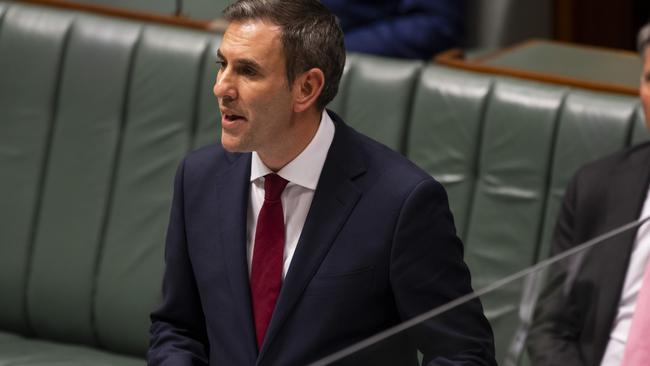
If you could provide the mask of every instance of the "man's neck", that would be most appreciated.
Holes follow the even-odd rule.
[[[293,160],[309,145],[316,133],[321,122],[322,112],[318,111],[311,112],[296,116],[292,123],[293,127],[290,135],[284,137],[282,143],[278,144],[277,150],[272,152],[264,152],[258,151],[258,154],[263,163],[270,169],[275,172],[279,171],[283,167]]]

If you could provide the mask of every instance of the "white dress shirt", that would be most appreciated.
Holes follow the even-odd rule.
[[[638,293],[642,285],[642,281],[646,264],[650,255],[650,223],[644,223],[638,230],[626,275],[616,316],[601,366],[620,366],[623,358],[625,346],[627,340],[631,325]],[[641,218],[647,217],[650,213],[650,190],[648,191],[641,214]]]
[[[335,127],[333,122],[327,113],[323,111],[319,127],[313,138],[304,150],[294,159],[276,173],[289,182],[281,195],[285,226],[285,241],[282,276],[285,277],[298,243],[326,157],[334,137]],[[252,155],[250,179],[251,184],[247,217],[247,254],[249,274],[251,269],[257,220],[264,201],[264,176],[272,172],[261,160],[257,153],[253,151]]]

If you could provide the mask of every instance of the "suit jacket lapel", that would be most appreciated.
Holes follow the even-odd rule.
[[[246,337],[245,341],[253,356],[257,350],[253,324],[246,249],[247,208],[249,198],[251,154],[231,154],[231,165],[219,173],[217,177],[217,202],[218,220],[215,224],[220,223],[220,241],[223,246],[227,271],[233,297],[233,301],[236,305]]]
[[[601,296],[595,316],[594,338],[595,342],[594,347],[596,351],[595,360],[600,360],[603,356],[617,310],[637,230],[630,230],[613,238],[611,243],[604,244],[596,251],[591,252],[599,257],[594,259],[600,269],[605,259],[611,271],[595,270],[597,277],[593,283],[600,288]],[[633,155],[612,170],[612,177],[607,196],[602,198],[607,200],[607,227],[611,229],[638,219],[641,212],[648,187],[650,175],[650,148],[645,153]]]
[[[336,237],[361,195],[360,191],[351,180],[365,171],[365,167],[360,154],[354,148],[354,144],[347,141],[351,131],[335,116],[336,132],[322,171],[316,191],[295,252],[281,290],[258,360],[259,365],[290,313],[321,264]]]

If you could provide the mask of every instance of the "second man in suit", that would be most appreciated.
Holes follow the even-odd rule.
[[[650,226],[646,223],[637,230],[625,232],[597,245],[584,254],[558,266],[550,273],[549,282],[539,301],[528,343],[532,364],[536,366],[594,366],[649,365],[650,361],[639,361],[638,355],[629,344],[635,319],[638,326],[645,322],[634,315],[646,309],[639,309],[638,302],[643,286],[650,292],[650,284],[643,280],[646,272],[650,270]],[[650,143],[646,142],[588,164],[579,170],[567,188],[552,242],[553,254],[557,254],[625,224],[650,215]],[[639,32],[638,44],[643,60],[643,67],[640,84],[640,94],[647,126],[650,121],[650,23]],[[650,346],[646,346],[646,355],[650,355]],[[644,339],[646,345],[650,344],[648,339]]]

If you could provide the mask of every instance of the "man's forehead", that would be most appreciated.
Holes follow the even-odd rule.
[[[280,45],[281,27],[265,20],[259,19],[249,19],[251,20],[234,21],[229,24],[224,34],[220,48],[241,47],[255,48],[261,50],[265,48],[275,48]]]

